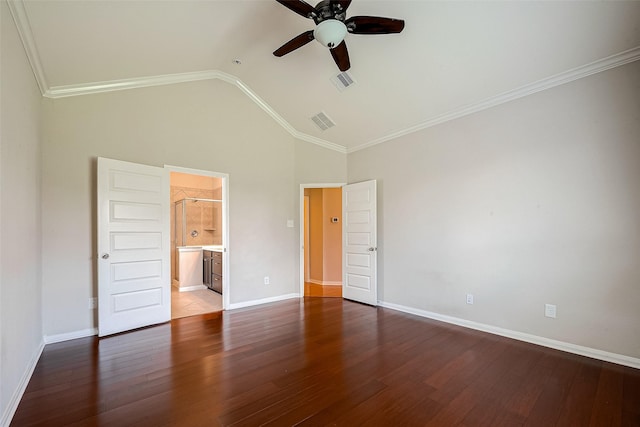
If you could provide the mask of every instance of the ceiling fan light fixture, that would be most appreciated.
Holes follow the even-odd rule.
[[[322,45],[331,49],[339,45],[344,39],[347,33],[347,26],[342,22],[335,19],[327,19],[317,24],[313,34],[315,39]]]

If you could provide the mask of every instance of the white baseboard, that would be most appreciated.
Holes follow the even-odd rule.
[[[330,281],[323,281],[312,279],[307,280],[308,283],[310,283],[325,286],[342,286],[342,282]]]
[[[91,329],[86,329],[67,333],[51,335],[46,335],[44,338],[44,343],[49,344],[66,341],[74,339],[97,335],[99,330],[96,328],[89,328]]]
[[[378,301],[379,306],[456,325],[494,334],[559,350],[630,367],[640,369],[640,359],[632,357],[574,344],[529,334],[458,318],[427,311],[405,306],[382,301]]]
[[[207,288],[207,286],[203,285],[193,285],[195,286],[179,287],[177,288],[179,292],[185,292],[199,290],[206,290]]]
[[[287,294],[274,297],[265,298],[256,300],[247,301],[239,303],[230,303],[226,310],[230,310],[242,308],[258,305],[274,302],[282,301],[287,299],[300,298],[300,293],[290,293],[292,294]]]
[[[38,348],[29,362],[20,380],[17,387],[9,400],[7,405],[0,419],[0,427],[9,427],[10,424],[29,382],[42,353],[45,345],[44,339],[39,345]]]

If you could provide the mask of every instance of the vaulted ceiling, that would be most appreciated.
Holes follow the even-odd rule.
[[[313,42],[279,59],[271,53],[289,39],[314,27],[313,21],[299,16],[273,0],[83,0],[9,1],[44,95],[54,97],[218,77],[236,85],[296,136],[346,153],[603,70],[640,59],[640,1],[583,2],[579,1],[449,1],[353,0],[346,17],[358,15],[382,16],[405,19],[404,32],[390,35],[346,35],[351,62],[349,73],[356,83],[342,92],[330,80],[340,73],[326,48]],[[322,111],[337,124],[323,132],[309,118]]]

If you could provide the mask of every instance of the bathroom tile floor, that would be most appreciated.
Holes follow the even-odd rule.
[[[179,292],[175,286],[171,286],[171,318],[173,319],[208,313],[222,311],[222,295],[208,289],[183,292]]]

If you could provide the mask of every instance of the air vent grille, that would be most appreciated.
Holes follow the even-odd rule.
[[[321,112],[311,117],[311,119],[321,131],[323,131],[330,128],[335,126],[335,123],[323,112]]]
[[[338,89],[339,91],[343,91],[354,84],[355,84],[355,80],[353,78],[348,72],[343,72],[331,78],[331,80]]]

